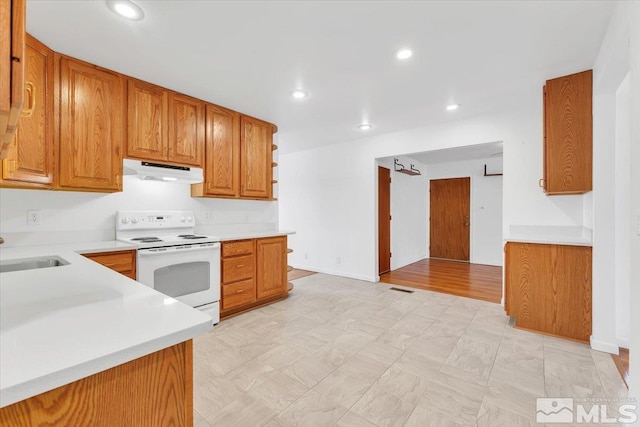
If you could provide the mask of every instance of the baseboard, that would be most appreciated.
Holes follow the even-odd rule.
[[[597,340],[591,335],[590,341],[591,349],[607,353],[615,354],[619,354],[619,347],[618,343],[613,343],[602,341]]]
[[[629,338],[625,338],[617,337],[618,346],[621,348],[623,348],[628,349],[630,345],[630,340]]]
[[[293,268],[313,271],[319,273],[331,275],[365,281],[372,282],[378,282],[380,277],[376,276],[369,276],[337,271],[306,265],[301,265],[293,263],[288,264]]]

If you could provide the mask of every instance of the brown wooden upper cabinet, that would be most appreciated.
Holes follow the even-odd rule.
[[[242,116],[240,127],[241,134],[240,143],[240,196],[250,198],[263,198],[268,199],[272,197],[272,138],[273,128],[271,124],[250,117]]]
[[[272,200],[272,169],[275,165],[272,161],[272,134],[276,129],[274,125],[208,103],[206,112],[205,179],[203,183],[192,185],[192,197],[212,197]]]
[[[579,194],[592,191],[592,149],[593,145],[592,124],[592,70],[553,79],[547,81],[543,89],[544,103],[544,137],[543,174],[542,185],[546,194],[550,195],[569,194]]]
[[[9,147],[16,132],[24,101],[24,64],[25,44],[26,0],[1,0],[0,5],[0,159],[6,158]]]
[[[129,79],[128,84],[128,102],[127,106],[128,122],[127,157],[154,161],[166,161],[168,153],[168,91],[162,88],[139,80]]]
[[[206,112],[205,154],[204,183],[192,185],[192,196],[238,197],[239,193],[240,143],[240,115],[236,112],[219,107],[211,104],[207,104]]]
[[[168,130],[169,134],[168,151],[168,160],[181,164],[202,167],[204,158],[205,124],[205,103],[199,100],[180,94],[174,92],[170,92],[169,97],[169,123]]]
[[[128,130],[127,157],[180,165],[202,167],[204,156],[204,128],[205,124],[204,115],[204,102],[151,84],[133,79],[129,79],[128,88]]]
[[[7,187],[40,188],[52,188],[54,181],[54,95],[54,55],[53,51],[28,34],[26,38],[25,69],[25,98],[27,102],[23,109],[16,134],[9,148],[8,155],[2,162],[2,175],[0,181],[0,186]]]
[[[61,189],[69,190],[109,192],[122,190],[122,150],[126,135],[125,123],[126,119],[126,81],[124,76],[72,58],[62,57],[60,61],[60,113],[59,176]]]

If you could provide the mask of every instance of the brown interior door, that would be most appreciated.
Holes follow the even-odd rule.
[[[469,261],[470,231],[470,177],[461,178],[430,180],[430,257],[465,261]]]
[[[390,207],[390,170],[379,166],[378,171],[378,230],[379,252],[379,274],[390,271],[391,246],[390,237],[391,218]]]

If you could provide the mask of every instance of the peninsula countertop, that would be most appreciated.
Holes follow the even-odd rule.
[[[26,258],[56,256],[68,261],[68,265],[30,270],[0,273],[0,391],[0,408],[193,338],[212,329],[212,319],[207,315],[84,257],[80,253],[134,249],[132,245],[111,241],[106,242],[0,248],[0,261]]]

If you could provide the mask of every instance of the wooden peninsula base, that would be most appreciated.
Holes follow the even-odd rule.
[[[193,363],[192,340],[184,342],[148,355],[0,409],[0,426],[96,426],[193,426]]]

